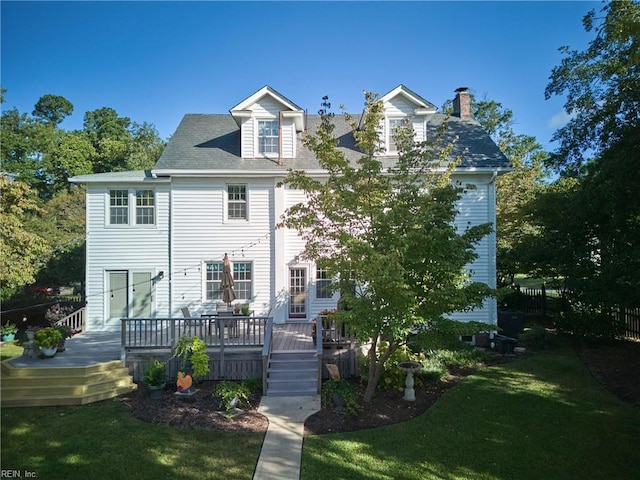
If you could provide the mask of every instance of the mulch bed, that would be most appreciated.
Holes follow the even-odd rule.
[[[191,398],[176,398],[173,393],[174,389],[167,388],[162,400],[152,401],[144,385],[140,385],[138,390],[117,399],[127,406],[135,417],[151,423],[182,428],[215,430],[219,431],[265,433],[268,426],[268,420],[257,412],[260,396],[253,399],[252,407],[243,409],[245,413],[230,420],[219,413],[222,409],[212,394],[217,382],[200,382],[196,387],[200,390]],[[363,405],[357,415],[343,415],[326,408],[308,418],[305,424],[305,435],[314,435],[352,431],[402,422],[422,414],[447,390],[454,387],[463,378],[477,370],[470,369],[453,373],[441,383],[425,383],[420,386],[416,385],[416,402],[402,401],[402,392],[378,389],[372,402]],[[628,402],[640,404],[640,342],[620,342],[612,345],[580,349],[578,354],[594,375],[611,393]],[[359,391],[364,392],[364,386],[356,380],[350,380]],[[495,363],[510,360],[504,357],[496,357]]]

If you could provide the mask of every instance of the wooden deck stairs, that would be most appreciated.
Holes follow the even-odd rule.
[[[315,395],[318,390],[318,359],[315,346],[312,337],[312,326],[309,322],[293,323],[276,325],[274,328],[273,347],[270,354],[267,371],[267,388],[266,394],[276,396]]]
[[[120,360],[116,360],[87,366],[51,367],[39,367],[35,368],[15,367],[8,360],[1,363],[0,367],[1,377],[0,385],[1,391],[0,403],[1,407],[81,405],[112,398],[135,390],[137,387],[127,369]]]
[[[308,395],[313,395],[317,394],[318,388],[318,366],[316,353],[312,350],[293,350],[289,351],[276,351],[271,354],[268,367],[267,390],[267,395],[275,396]]]

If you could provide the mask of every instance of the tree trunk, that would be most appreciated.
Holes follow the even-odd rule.
[[[400,344],[391,344],[385,353],[379,358],[377,358],[377,348],[379,337],[373,341],[372,346],[368,354],[370,363],[369,362],[368,380],[366,389],[363,398],[363,403],[370,403],[373,399],[378,382],[379,382],[384,371],[384,366],[389,358],[398,348]]]

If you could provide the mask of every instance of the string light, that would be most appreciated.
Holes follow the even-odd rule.
[[[245,250],[248,250],[260,244],[263,239],[268,239],[272,232],[267,232],[256,240],[253,241],[241,247],[240,252],[243,259],[245,256]],[[85,296],[85,301],[87,301],[91,298],[98,297],[102,297],[106,295],[111,295],[115,292],[122,290],[127,290],[130,286],[118,287],[120,288],[111,289]],[[200,272],[202,267],[201,268],[201,263],[176,270],[179,272],[183,272],[184,276],[188,276],[188,272],[192,270],[196,270]],[[153,277],[151,279],[136,283],[131,285],[132,288],[150,283],[155,284],[159,280]],[[169,272],[168,277],[170,281],[173,277],[173,272]],[[238,250],[232,250],[232,256],[233,258]],[[220,254],[219,257],[222,258],[224,254]],[[216,256],[212,256],[212,258],[217,258]],[[183,300],[184,298],[184,294],[182,294]]]

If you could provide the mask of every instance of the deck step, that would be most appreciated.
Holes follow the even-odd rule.
[[[317,393],[318,389],[318,370],[317,357],[315,351],[280,351],[272,352],[269,363],[267,378],[267,395],[279,396],[292,395],[312,395]]]
[[[2,362],[0,369],[2,376],[0,405],[3,407],[81,405],[111,398],[133,391],[137,388],[128,370],[121,361],[113,361],[81,367],[14,367],[9,360]]]

